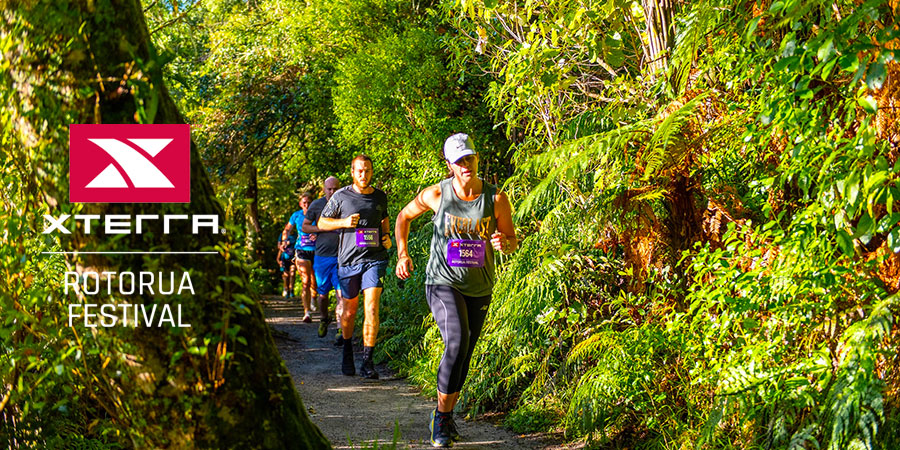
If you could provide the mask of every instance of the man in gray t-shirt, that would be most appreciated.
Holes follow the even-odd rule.
[[[327,203],[318,219],[318,228],[324,231],[339,230],[338,271],[341,292],[344,299],[344,309],[341,322],[344,341],[342,373],[349,376],[355,374],[353,356],[352,337],[360,290],[364,295],[365,317],[363,333],[364,352],[359,374],[365,378],[378,379],[378,374],[374,369],[372,355],[379,327],[379,302],[388,261],[387,251],[391,245],[386,193],[370,185],[373,172],[372,160],[367,156],[359,155],[351,162],[351,173],[353,185],[338,190]]]
[[[324,196],[312,202],[308,208],[302,226],[302,231],[308,233],[317,233],[315,244],[315,258],[313,264],[313,269],[316,278],[319,310],[322,314],[318,332],[319,337],[325,337],[330,319],[328,312],[328,294],[333,289],[336,294],[336,307],[335,314],[336,320],[339,324],[343,308],[341,293],[339,286],[337,253],[339,241],[338,231],[322,231],[316,226],[321,213],[327,202],[340,187],[340,182],[334,177],[328,177],[323,184],[323,190]],[[339,341],[341,346],[343,338],[341,334]]]
[[[326,205],[321,214],[321,218],[347,218],[351,215],[359,216],[355,226],[337,229],[339,236],[338,253],[338,267],[348,267],[370,262],[384,261],[388,259],[387,248],[381,245],[381,238],[388,233],[381,225],[388,216],[387,211],[387,198],[384,192],[374,187],[369,193],[360,193],[349,186],[338,190]]]

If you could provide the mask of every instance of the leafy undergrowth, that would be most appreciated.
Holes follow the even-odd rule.
[[[479,5],[456,25],[480,34],[487,29],[497,48],[486,53],[506,77],[488,92],[493,107],[532,133],[517,149],[517,173],[505,186],[516,206],[521,248],[502,262],[486,327],[475,354],[461,403],[469,412],[506,411],[506,424],[518,431],[557,430],[601,448],[873,449],[899,447],[898,414],[900,328],[896,320],[900,271],[900,216],[894,203],[900,194],[895,105],[898,100],[894,40],[899,37],[895,7],[882,3],[774,2],[752,7],[709,0],[679,10],[679,36],[666,80],[628,71],[605,86],[607,95],[632,99],[605,103],[569,99],[539,113],[525,107],[553,95],[574,95],[569,88],[588,78],[584,66],[562,66],[560,53],[587,61],[589,48],[577,46],[594,25],[618,21],[612,13],[586,19],[564,14],[568,6],[557,2],[525,8],[536,16],[554,11],[572,20],[519,37],[514,29],[496,30],[494,21],[510,16],[509,5]],[[440,335],[421,308],[398,320],[403,338],[391,337],[393,364],[431,393],[441,350]],[[546,74],[558,68],[567,79],[545,76],[534,90],[516,88],[532,73]],[[417,301],[409,289],[423,295],[422,278],[406,285],[403,301]],[[417,235],[420,266],[427,234]],[[539,65],[547,57],[556,67]]]

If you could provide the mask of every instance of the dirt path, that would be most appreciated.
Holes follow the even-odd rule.
[[[302,309],[297,301],[288,302],[279,297],[265,297],[264,303],[267,320],[277,332],[276,343],[313,422],[317,424],[336,449],[348,449],[376,440],[381,443],[391,443],[396,423],[399,427],[400,436],[398,448],[421,449],[432,448],[428,437],[428,414],[434,407],[435,402],[420,395],[418,390],[410,386],[402,379],[394,377],[386,366],[376,366],[382,379],[375,381],[340,374],[340,349],[333,346],[337,328],[335,324],[330,324],[328,337],[321,339],[317,336],[318,318],[311,324],[302,323]],[[455,444],[453,448],[472,449],[556,449],[561,448],[540,435],[518,436],[508,431],[480,421],[467,421],[456,418],[464,441]],[[356,354],[357,367],[361,359],[361,353]]]

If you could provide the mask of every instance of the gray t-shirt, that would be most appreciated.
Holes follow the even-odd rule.
[[[352,186],[346,186],[335,192],[322,211],[320,217],[343,219],[356,213],[361,214],[356,229],[344,228],[336,230],[339,235],[338,262],[339,266],[347,266],[359,264],[365,262],[388,260],[387,250],[381,245],[381,223],[388,215],[388,205],[386,193],[376,188],[369,194],[361,194],[355,191]]]
[[[336,257],[338,252],[339,235],[337,231],[331,231],[327,232],[318,232],[315,243],[315,256]],[[316,225],[320,215],[327,202],[327,198],[323,197],[312,202],[307,210],[306,218],[310,220],[313,225]]]

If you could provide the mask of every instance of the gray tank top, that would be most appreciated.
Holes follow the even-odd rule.
[[[434,224],[430,256],[426,270],[426,285],[446,285],[454,288],[464,295],[471,296],[485,296],[491,294],[495,279],[495,267],[494,252],[489,239],[496,229],[496,220],[494,216],[494,197],[498,188],[483,181],[482,194],[473,201],[465,201],[458,198],[452,186],[452,177],[440,182],[441,196],[441,203],[432,220]]]

